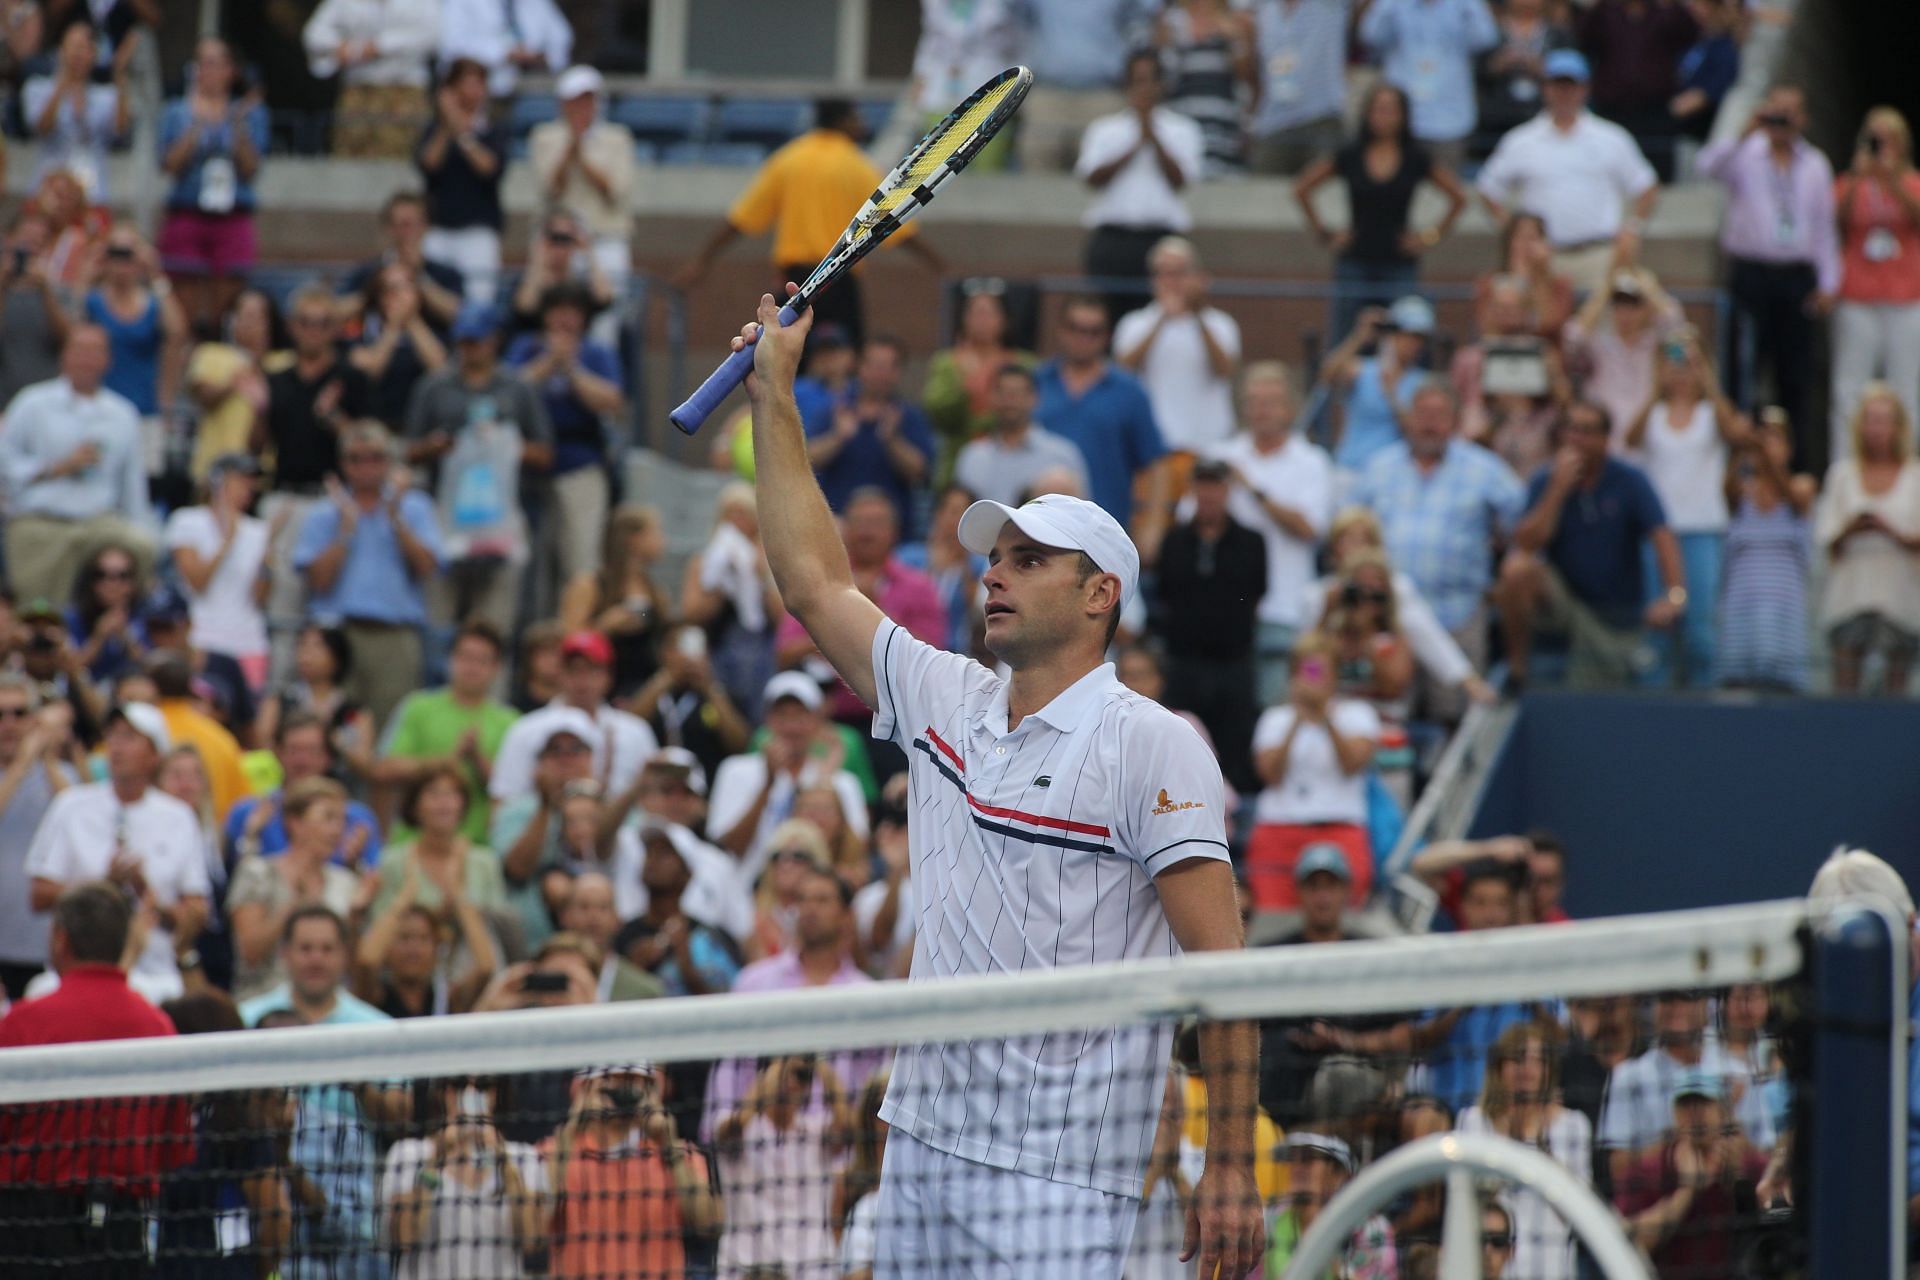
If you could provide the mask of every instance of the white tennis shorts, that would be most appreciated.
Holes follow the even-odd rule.
[[[874,1280],[1119,1280],[1128,1253],[1140,1202],[1134,1198],[1066,1184],[979,1163],[936,1150],[895,1127],[888,1136],[876,1215],[877,1247]]]

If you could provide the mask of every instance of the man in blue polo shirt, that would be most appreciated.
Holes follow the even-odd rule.
[[[1088,496],[1132,534],[1143,561],[1154,562],[1166,527],[1170,497],[1166,473],[1160,461],[1167,452],[1148,397],[1141,384],[1107,357],[1109,328],[1105,307],[1093,298],[1076,298],[1067,303],[1057,330],[1058,356],[1035,371],[1039,398],[1035,418],[1048,431],[1077,445],[1084,456],[1091,488]],[[1148,478],[1144,509],[1134,518],[1134,487],[1144,472]]]
[[[1568,635],[1571,649],[1570,681],[1576,688],[1618,687],[1633,683],[1643,627],[1672,628],[1688,606],[1680,551],[1657,496],[1642,471],[1608,455],[1610,417],[1604,407],[1580,401],[1567,409],[1559,429],[1559,449],[1552,463],[1534,476],[1529,486],[1527,511],[1513,533],[1514,549],[1503,564],[1496,593],[1507,642],[1512,682],[1524,684],[1533,634],[1538,630]],[[1643,579],[1643,545],[1651,542],[1663,590],[1649,602]]]
[[[832,511],[842,514],[851,496],[862,488],[878,488],[887,494],[897,510],[897,527],[904,534],[914,529],[913,497],[927,482],[934,453],[934,441],[930,425],[919,407],[904,400],[899,391],[906,354],[902,343],[891,337],[869,337],[860,353],[855,382],[833,401],[828,411],[804,419],[809,458]]]

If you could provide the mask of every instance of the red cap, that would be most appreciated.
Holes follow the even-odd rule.
[[[598,631],[583,630],[570,633],[561,644],[561,655],[563,660],[575,657],[583,657],[601,666],[613,666],[614,654],[610,641]]]

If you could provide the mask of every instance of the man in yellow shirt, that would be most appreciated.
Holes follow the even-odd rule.
[[[691,290],[704,278],[718,254],[737,239],[773,230],[772,259],[779,273],[774,292],[783,298],[785,281],[803,281],[831,249],[861,205],[871,196],[883,178],[859,148],[866,129],[856,103],[843,99],[823,99],[815,104],[815,127],[779,149],[765,161],[747,190],[736,200],[725,220],[673,282],[683,291]],[[857,349],[864,337],[860,291],[852,275],[840,279],[815,302],[816,326],[839,325]],[[910,247],[935,274],[945,271],[939,256],[915,238],[916,226],[910,223],[895,233],[888,243]]]
[[[190,745],[198,751],[208,778],[212,805],[217,817],[223,818],[235,803],[251,793],[238,742],[226,728],[195,705],[190,660],[184,652],[171,649],[154,654],[145,667],[158,695],[158,706],[174,746]]]

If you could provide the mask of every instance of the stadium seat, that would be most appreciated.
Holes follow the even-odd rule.
[[[508,120],[511,156],[515,158],[524,158],[527,153],[529,135],[537,125],[558,118],[558,102],[552,94],[530,93],[515,98],[509,107]]]
[[[682,97],[628,97],[614,100],[607,109],[607,118],[628,128],[638,140],[663,146],[700,141],[705,138],[711,113],[711,106],[705,99]]]
[[[752,167],[760,164],[769,152],[766,147],[753,143],[707,143],[685,142],[667,145],[661,150],[660,163],[667,165],[688,166]]]
[[[890,121],[896,105],[896,99],[892,98],[864,100],[858,105],[870,137],[877,137],[884,133]]]
[[[717,142],[751,142],[770,148],[782,145],[812,127],[813,104],[803,99],[737,99],[721,103],[714,136]]]

